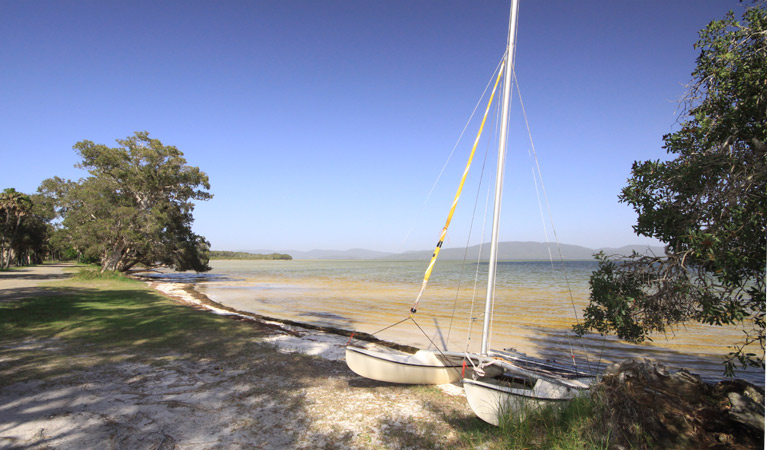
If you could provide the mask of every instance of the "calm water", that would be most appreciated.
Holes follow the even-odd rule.
[[[432,347],[475,351],[479,349],[484,308],[486,264],[462,266],[459,261],[442,261],[438,263],[415,317],[418,325],[409,321],[383,331],[379,331],[407,317],[421,283],[426,262],[413,261],[231,261],[213,260],[213,271],[198,281],[198,289],[215,301],[242,310],[268,316],[371,333],[382,339],[423,348]],[[693,324],[668,335],[655,336],[653,344],[633,345],[595,335],[578,338],[569,331],[588,301],[588,277],[596,267],[595,261],[567,262],[554,270],[549,262],[499,262],[493,322],[490,342],[491,348],[514,348],[529,354],[565,362],[571,359],[571,351],[578,359],[603,364],[631,357],[644,357],[656,360],[671,368],[685,367],[711,381],[722,377],[721,357],[742,334],[739,330]],[[755,384],[764,385],[764,372],[760,371],[740,375]]]

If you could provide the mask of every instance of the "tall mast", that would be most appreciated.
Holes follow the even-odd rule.
[[[492,305],[494,297],[497,260],[497,253],[504,171],[507,141],[507,136],[509,116],[509,108],[511,96],[511,81],[513,72],[515,41],[518,11],[518,0],[511,0],[511,6],[505,62],[505,72],[503,90],[501,125],[499,137],[498,158],[493,217],[487,291],[481,346],[481,354],[487,354],[490,322],[492,313]]]

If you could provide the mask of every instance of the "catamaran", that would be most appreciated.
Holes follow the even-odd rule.
[[[587,390],[595,376],[588,372],[531,357],[517,352],[492,350],[488,348],[492,310],[494,302],[504,171],[507,146],[509,111],[514,64],[515,43],[518,13],[518,0],[511,0],[511,6],[506,51],[477,136],[447,219],[426,272],[419,292],[410,313],[415,314],[442,246],[471,164],[488,112],[500,80],[503,79],[499,140],[487,286],[481,347],[479,353],[421,350],[412,355],[390,351],[374,351],[351,345],[346,347],[346,362],[350,369],[361,376],[385,382],[412,384],[438,384],[455,382],[463,378],[463,385],[469,404],[477,416],[488,423],[498,425],[504,414],[520,415],[531,409],[542,405],[567,401]]]

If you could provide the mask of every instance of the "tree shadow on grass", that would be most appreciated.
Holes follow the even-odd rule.
[[[31,298],[59,294],[63,291],[59,288],[47,287],[19,287],[17,288],[0,289],[0,303],[2,303],[20,300],[26,298]]]
[[[49,281],[65,279],[71,277],[72,273],[61,273],[57,271],[54,273],[42,273],[38,270],[32,270],[32,268],[26,267],[22,267],[18,268],[13,268],[10,270],[0,270],[0,281],[13,281],[17,280],[30,281]],[[70,264],[47,264],[40,267],[49,268],[69,268],[74,267]]]
[[[239,350],[238,338],[247,334],[251,340],[266,334],[266,330],[259,331],[250,326],[246,334],[232,326],[232,321],[173,303],[151,291],[136,289],[112,289],[68,288],[64,290],[29,291],[30,294],[41,293],[45,295],[0,303],[0,356],[16,363],[4,365],[0,370],[4,384],[19,378],[41,379],[58,374],[69,366],[81,368],[114,358],[115,353],[129,354],[133,352],[171,352],[178,355],[196,355],[201,357],[209,354],[222,357]],[[89,361],[81,361],[77,356],[83,350],[87,350]]]
[[[150,291],[131,289],[113,289],[68,288],[56,290],[28,291],[30,295],[41,293],[46,294],[2,304],[3,323],[9,336],[17,335],[54,336],[73,339],[84,339],[113,346],[130,345],[137,341],[171,344],[183,337],[199,331],[214,331],[226,326],[229,322],[221,318],[203,316],[200,312],[168,301]]]

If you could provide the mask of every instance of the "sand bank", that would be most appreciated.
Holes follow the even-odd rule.
[[[235,311],[216,304],[194,290],[193,285],[184,283],[156,282],[147,282],[151,287],[179,302],[206,309],[212,313],[225,316],[236,317],[246,320],[257,320],[274,327],[275,331],[274,335],[265,340],[276,345],[280,351],[287,353],[298,352],[304,354],[318,356],[328,360],[339,361],[344,359],[344,348],[348,341],[349,337],[301,327],[263,318],[250,314]]]

